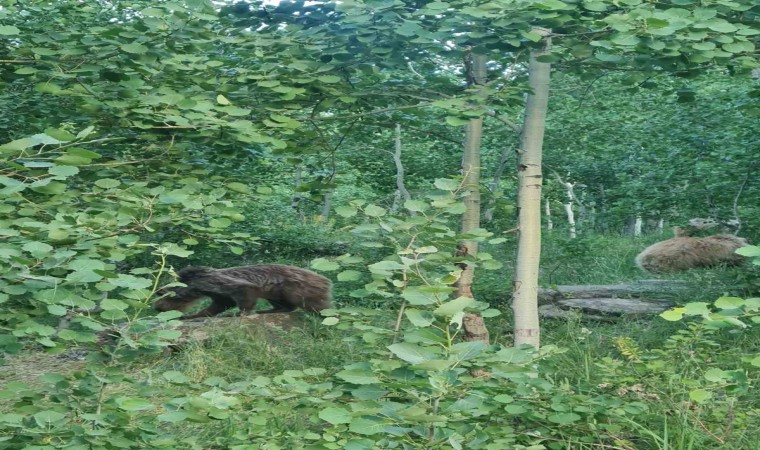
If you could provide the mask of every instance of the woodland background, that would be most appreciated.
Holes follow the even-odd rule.
[[[657,276],[687,287],[660,295],[679,306],[659,316],[548,320],[537,323],[535,288],[566,284],[611,284],[654,278],[634,267],[635,255],[693,217],[713,217],[756,244],[760,238],[758,34],[760,7],[752,0],[609,0],[467,1],[345,0],[340,2],[80,1],[0,1],[0,356],[0,449],[463,449],[755,449],[760,416],[756,385],[760,364],[758,247],[747,248],[748,264]],[[307,266],[333,279],[336,308],[283,332],[230,320],[207,341],[170,355],[165,350],[180,338],[176,312],[156,314],[150,308],[156,289],[171,279],[172,270],[192,264],[225,267],[265,262]],[[491,337],[471,333],[471,322],[483,321]]]

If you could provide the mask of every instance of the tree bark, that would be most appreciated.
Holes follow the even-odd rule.
[[[401,158],[402,153],[401,136],[401,125],[396,123],[395,132],[395,140],[393,158],[396,169],[396,182],[397,188],[394,197],[394,201],[391,210],[393,213],[397,213],[398,211],[405,202],[411,199],[411,195],[405,187],[404,170]],[[415,214],[413,211],[411,215]]]
[[[531,52],[529,68],[529,85],[532,91],[527,97],[525,121],[521,138],[520,161],[518,168],[519,189],[518,196],[519,220],[518,218],[519,234],[515,275],[513,283],[514,345],[519,346],[527,344],[539,349],[540,343],[540,332],[537,301],[541,240],[542,150],[549,93],[550,71],[550,63],[538,62],[537,58],[550,52],[551,48],[550,30],[538,28],[534,30],[544,36],[544,47]]]
[[[551,210],[550,203],[549,198],[545,199],[545,213],[547,224],[547,230],[552,230],[553,228],[553,224],[551,214]]]
[[[465,128],[465,137],[462,170],[464,178],[464,186],[467,193],[464,199],[465,212],[462,218],[461,227],[462,233],[467,233],[480,227],[481,204],[480,199],[480,148],[482,137],[483,118],[471,119]],[[480,315],[473,313],[468,313],[463,320],[464,332],[464,340],[469,341],[482,341],[489,344],[489,335],[483,319]],[[471,54],[469,64],[470,71],[467,75],[472,84],[483,85],[487,80],[486,66],[487,60],[485,55]],[[462,273],[456,284],[456,295],[473,298],[472,285],[474,278],[474,266],[470,264],[464,264]],[[462,241],[459,246],[458,254],[463,256],[476,257],[478,250],[478,243],[474,241]]]

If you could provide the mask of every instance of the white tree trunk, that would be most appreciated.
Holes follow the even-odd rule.
[[[664,232],[664,218],[660,217],[657,224],[657,233],[659,234],[663,234]]]
[[[467,194],[463,200],[465,211],[462,218],[461,227],[462,233],[468,233],[480,227],[481,204],[480,199],[480,149],[482,138],[482,132],[483,118],[471,119],[465,128],[465,138],[462,168],[464,179],[463,184]],[[463,318],[464,336],[465,341],[481,341],[488,344],[490,339],[484,320],[479,314],[470,312]],[[484,85],[487,81],[487,60],[485,55],[471,54],[470,69],[468,77],[474,85]],[[456,283],[456,295],[473,298],[472,286],[474,279],[474,266],[470,264],[465,264],[459,279]],[[474,241],[464,241],[459,243],[457,253],[462,256],[476,257],[478,250],[478,243]],[[481,376],[480,371],[474,371],[472,375]]]
[[[564,205],[568,223],[569,225],[569,235],[571,239],[575,239],[577,236],[576,229],[576,225],[573,207],[574,198],[575,198],[573,190],[574,188],[574,184],[567,182],[564,185],[568,199],[567,203]]]
[[[545,199],[545,214],[547,223],[547,227],[548,231],[553,229],[553,224],[551,214],[551,210],[549,198]]]
[[[396,184],[397,188],[394,197],[394,201],[390,211],[393,213],[397,213],[403,203],[411,199],[411,195],[405,187],[404,170],[403,164],[401,158],[402,153],[401,136],[401,125],[396,123],[395,132],[395,141],[393,158],[396,169]],[[411,215],[415,215],[413,211]]]
[[[550,63],[538,62],[537,58],[550,52],[551,46],[550,31],[545,29],[534,29],[544,36],[545,44],[542,49],[536,49],[531,52],[529,68],[529,85],[532,91],[527,99],[525,121],[521,138],[520,160],[518,173],[519,183],[518,203],[519,211],[519,235],[515,274],[513,284],[514,346],[527,344],[539,349],[540,343],[540,332],[537,301],[539,268],[541,247],[541,226],[542,150],[549,93],[550,71]]]
[[[642,235],[642,217],[639,215],[637,215],[634,222],[633,231],[633,235],[637,237]]]

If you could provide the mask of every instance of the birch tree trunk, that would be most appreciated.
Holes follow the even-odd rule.
[[[519,346],[527,344],[539,349],[540,343],[540,333],[537,298],[538,290],[538,279],[541,245],[541,222],[542,150],[548,101],[550,76],[550,63],[538,62],[537,58],[550,52],[551,46],[550,30],[540,29],[533,30],[544,36],[544,48],[531,51],[529,70],[529,85],[532,91],[527,97],[525,121],[521,138],[520,161],[518,168],[519,189],[518,196],[519,216],[518,220],[519,234],[515,275],[513,283],[514,345]]]
[[[633,229],[633,235],[637,237],[642,235],[642,219],[641,215],[637,215],[634,222]]]
[[[575,239],[577,237],[576,228],[576,223],[573,209],[574,195],[573,189],[575,185],[569,182],[565,182],[564,185],[568,199],[567,203],[565,203],[565,210],[569,227],[569,235],[571,239]]]
[[[467,194],[463,202],[466,209],[462,218],[461,227],[462,233],[467,233],[480,227],[481,204],[480,199],[480,148],[482,137],[483,118],[471,119],[465,128],[465,137],[462,170],[464,178],[463,183]],[[489,342],[489,334],[482,317],[474,313],[467,313],[463,321],[464,329],[464,340],[469,341],[478,341]],[[482,85],[487,82],[486,59],[485,55],[471,54],[469,64],[470,72],[467,77],[473,84]],[[472,285],[474,278],[474,265],[466,264],[460,277],[456,284],[456,295],[473,298]],[[464,241],[459,244],[458,255],[476,257],[478,250],[478,243],[474,241]]]
[[[549,198],[545,199],[545,214],[547,222],[547,230],[552,230],[553,228],[553,224],[551,214],[551,210],[550,203]]]
[[[394,201],[390,211],[393,213],[397,213],[401,206],[407,201],[411,199],[411,195],[405,187],[404,173],[404,169],[401,158],[402,153],[401,136],[401,125],[396,123],[395,132],[395,140],[393,158],[396,169],[396,182],[397,188],[394,197]],[[413,211],[411,215],[415,214]]]

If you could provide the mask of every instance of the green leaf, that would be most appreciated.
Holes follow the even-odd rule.
[[[137,43],[132,43],[128,44],[125,44],[120,47],[125,52],[133,54],[143,54],[147,52],[149,48],[144,45]]]
[[[231,182],[226,185],[227,189],[231,190],[232,191],[244,194],[250,194],[251,192],[250,188],[246,185],[242,183],[236,182]]]
[[[217,103],[221,105],[230,105],[230,101],[223,95],[219,94],[216,99]]]
[[[705,372],[704,376],[706,380],[713,382],[722,382],[728,378],[727,372],[721,369],[717,368],[710,368]]]
[[[104,178],[95,181],[95,185],[104,189],[110,189],[118,186],[122,183],[118,180],[109,178]]]
[[[28,252],[35,257],[43,257],[48,256],[53,249],[53,247],[48,244],[42,242],[32,241],[25,243],[22,247],[22,249]]]
[[[341,78],[337,76],[333,75],[324,75],[317,78],[320,82],[328,84],[332,84],[337,83],[341,81]]]
[[[458,313],[463,311],[466,308],[472,306],[475,302],[473,298],[463,296],[442,304],[432,312],[436,315],[447,317],[451,317]]]
[[[329,407],[322,410],[318,413],[319,418],[333,425],[344,424],[351,423],[352,418],[352,414],[348,409],[339,407]]]
[[[696,389],[698,390],[693,390],[689,392],[689,397],[694,401],[700,404],[712,398],[712,393],[708,391],[700,389]]]
[[[418,200],[408,200],[404,202],[404,206],[407,210],[415,212],[423,212],[429,208],[429,205],[422,201]]]
[[[190,381],[188,377],[181,372],[177,371],[167,371],[162,374],[163,378],[171,383],[180,384],[184,384]]]
[[[33,191],[44,194],[57,195],[62,194],[66,189],[66,184],[60,182],[54,181],[41,185],[36,186],[33,184],[31,188]],[[60,161],[59,157],[56,161]],[[41,180],[44,181],[49,181],[47,180]]]
[[[438,355],[427,348],[411,343],[406,342],[402,343],[393,344],[387,347],[394,355],[403,360],[413,364],[418,364],[426,361],[435,359]]]
[[[462,361],[468,360],[474,358],[483,352],[487,346],[485,342],[479,341],[474,341],[470,342],[462,342],[452,345],[450,353],[455,356],[457,360]]]
[[[115,286],[121,287],[129,289],[142,289],[150,287],[153,284],[151,280],[144,278],[140,278],[132,275],[126,274],[119,274],[116,279],[110,279],[109,283]]]
[[[580,415],[573,413],[559,413],[548,416],[548,420],[554,423],[560,424],[562,425],[572,423],[577,421],[581,419]]]
[[[324,258],[318,258],[311,261],[310,267],[316,270],[321,271],[334,271],[340,269],[340,265],[333,261],[328,260]]]
[[[414,309],[415,308],[409,308],[404,311],[406,316],[416,327],[427,327],[431,325],[435,320],[434,315],[430,311]]]
[[[158,415],[157,418],[160,422],[164,422],[175,423],[182,422],[190,416],[190,413],[183,411],[173,411]]]
[[[346,270],[339,273],[337,276],[338,281],[344,282],[360,280],[362,275],[361,272],[354,270]]]
[[[339,323],[339,318],[335,317],[328,317],[322,320],[322,324],[328,326],[337,325],[335,324]]]
[[[118,407],[123,410],[132,412],[135,411],[141,411],[153,409],[154,405],[149,401],[145,399],[141,398],[133,397],[120,397],[115,400]]]
[[[335,208],[335,212],[340,216],[346,218],[355,216],[357,213],[357,209],[353,207],[349,206],[340,206]]]
[[[4,25],[0,26],[0,35],[11,36],[20,34],[20,29],[14,26],[7,25]]]
[[[468,124],[469,124],[471,119],[461,118],[457,116],[446,116],[445,121],[446,119],[446,123],[452,126],[464,126]]]
[[[754,44],[750,42],[746,41],[734,41],[736,42],[729,43],[722,45],[723,50],[727,51],[727,52],[736,54],[737,53],[749,53],[754,52],[755,48]]]
[[[78,173],[79,173],[79,168],[74,166],[53,166],[48,169],[48,173],[55,176],[55,179],[60,180],[65,179]]]
[[[738,309],[744,306],[745,300],[741,298],[735,297],[721,297],[715,301],[714,305],[718,308],[723,310],[727,310]]]
[[[387,211],[384,208],[371,204],[369,205],[368,205],[364,208],[364,212],[367,216],[372,217],[380,217],[385,215]]]
[[[743,256],[752,257],[760,257],[760,246],[749,245],[751,246],[745,246],[740,248],[735,251],[735,253]]]
[[[362,385],[375,384],[380,382],[379,378],[377,378],[374,371],[367,367],[349,368],[336,373],[335,376],[347,382],[354,384]]]
[[[662,318],[668,321],[678,321],[682,319],[686,308],[674,308],[664,312],[659,315]]]
[[[439,189],[446,191],[454,191],[460,188],[460,182],[456,180],[450,179],[438,178],[434,180],[434,185]]]
[[[65,415],[59,412],[50,410],[45,410],[37,413],[33,416],[36,422],[40,427],[47,428],[52,426],[56,422],[62,421],[65,417]]]
[[[378,419],[360,418],[356,418],[351,421],[349,427],[349,431],[359,434],[364,435],[372,435],[383,432],[385,430],[385,426],[382,421]]]

